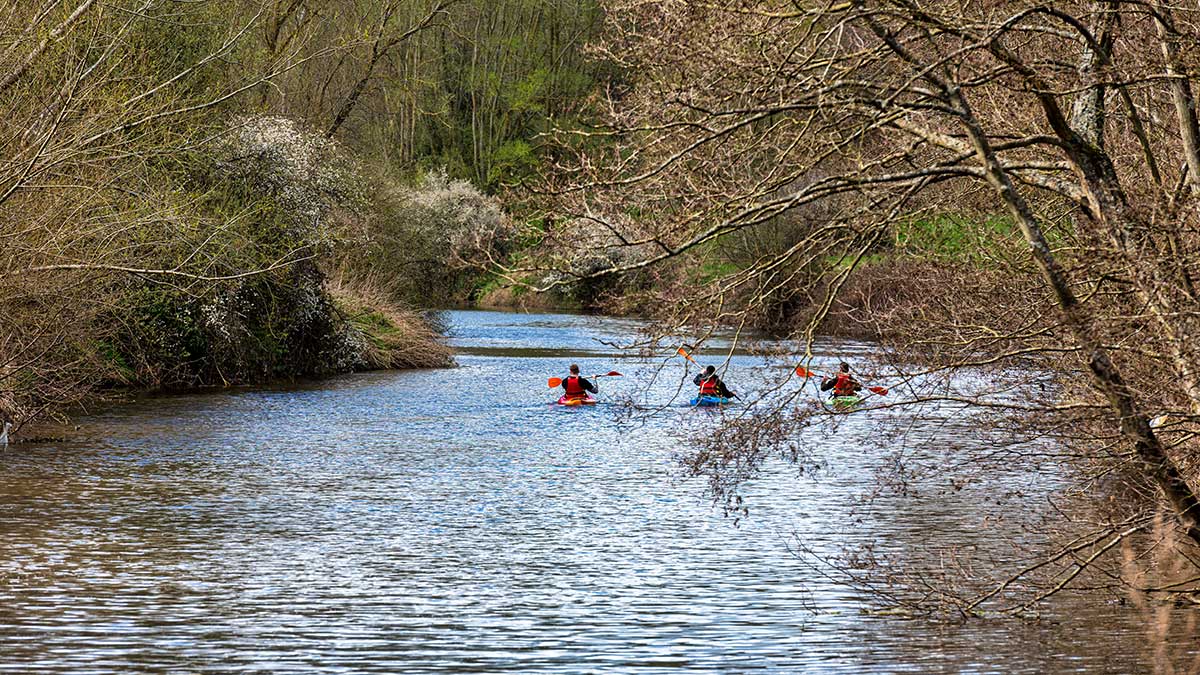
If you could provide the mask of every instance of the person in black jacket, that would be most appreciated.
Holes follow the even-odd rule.
[[[822,391],[828,391],[832,389],[832,397],[844,397],[855,396],[864,387],[855,380],[850,373],[850,365],[843,361],[840,365],[839,372],[833,377],[824,377],[820,386]]]
[[[570,375],[562,381],[562,386],[568,399],[582,399],[587,398],[587,392],[598,393],[598,388],[588,380],[580,375],[580,370],[578,364],[572,364],[569,369]]]
[[[730,391],[725,384],[716,374],[715,366],[709,365],[704,371],[696,376],[693,381],[699,388],[699,395],[716,397],[733,398],[737,396],[734,392]]]

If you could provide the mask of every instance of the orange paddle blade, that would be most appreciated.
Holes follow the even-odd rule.
[[[818,374],[805,368],[802,366],[797,366],[795,369],[796,374],[801,377],[808,378],[814,378],[818,376]]]
[[[677,353],[693,363],[697,363],[685,350],[681,347],[677,349]]]
[[[561,378],[552,377],[548,379],[548,387],[553,388],[561,386],[562,382]]]
[[[873,386],[871,387],[867,387],[869,391],[884,396],[888,395],[888,389],[884,387]]]

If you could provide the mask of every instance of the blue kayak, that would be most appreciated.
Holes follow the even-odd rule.
[[[733,398],[708,395],[704,395],[691,399],[690,404],[692,406],[697,406],[706,407],[726,405],[733,403]]]

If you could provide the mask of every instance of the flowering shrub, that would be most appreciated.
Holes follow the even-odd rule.
[[[331,374],[373,368],[445,365],[449,354],[420,317],[393,306],[389,299],[340,282],[331,285],[324,272],[334,250],[366,241],[373,207],[358,166],[332,142],[282,117],[243,117],[215,147],[208,171],[196,177],[211,206],[236,214],[205,220],[205,238],[221,240],[221,263],[231,275],[258,271],[208,286],[202,294],[152,287],[129,293],[123,314],[133,318],[124,324],[118,342],[122,358],[132,363],[133,375],[128,383],[160,389]],[[414,219],[427,229],[423,237],[441,236],[444,247],[475,211],[487,211],[484,201],[469,207],[463,202],[457,212],[435,205],[419,207],[422,213],[451,214],[435,225],[429,217]],[[291,258],[292,263],[273,267],[278,260]]]
[[[578,218],[563,222],[547,230],[538,249],[538,255],[552,271],[538,282],[544,285],[557,282],[564,285],[568,296],[585,306],[591,307],[603,300],[605,295],[618,292],[624,287],[638,283],[638,274],[590,276],[609,269],[635,265],[649,259],[659,250],[656,245],[647,241],[647,236],[632,218],[602,220]]]
[[[424,175],[416,190],[409,193],[408,206],[416,211],[413,225],[444,249],[447,262],[469,265],[497,255],[502,252],[513,233],[511,222],[503,212],[498,201],[494,198],[483,194],[468,181],[450,179],[444,168]]]
[[[285,219],[303,239],[333,243],[327,239],[334,234],[336,220],[332,216],[340,211],[362,214],[368,209],[367,191],[358,166],[335,142],[305,128],[288,118],[276,116],[253,116],[239,118],[217,146],[217,174],[241,182],[251,193],[266,197],[276,202]]]
[[[379,212],[372,224],[369,266],[376,277],[389,279],[392,293],[426,306],[444,304],[461,298],[469,289],[472,270],[480,270],[507,254],[514,232],[513,226],[496,199],[482,193],[467,181],[450,179],[443,169],[425,175],[414,188],[390,184],[374,198]]]

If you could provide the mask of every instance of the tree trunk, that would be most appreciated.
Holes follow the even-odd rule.
[[[1156,9],[1156,25],[1160,38],[1163,56],[1178,120],[1185,158],[1189,171],[1188,179],[1193,191],[1200,191],[1200,124],[1198,124],[1195,101],[1188,77],[1180,60],[1178,43],[1181,37],[1175,28],[1170,9],[1160,2]]]

